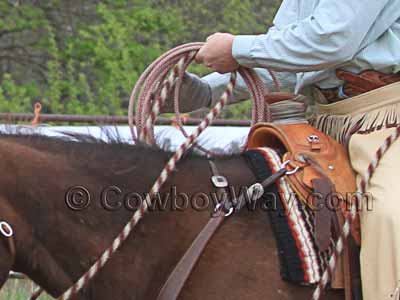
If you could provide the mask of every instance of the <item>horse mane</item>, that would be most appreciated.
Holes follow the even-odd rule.
[[[58,136],[50,136],[39,133],[29,126],[9,126],[7,125],[0,129],[0,137],[10,137],[18,139],[20,138],[25,140],[33,146],[39,146],[43,144],[55,142],[63,142],[67,143],[76,142],[80,143],[80,147],[84,144],[88,145],[112,145],[116,148],[121,147],[121,148],[132,147],[136,150],[141,150],[163,152],[170,154],[174,152],[170,149],[169,139],[163,140],[161,138],[163,134],[162,131],[156,138],[157,143],[153,146],[140,142],[133,144],[121,134],[117,127],[110,128],[99,125],[101,129],[101,135],[105,137],[105,140],[99,137],[89,134],[67,131],[59,131],[60,135]],[[234,141],[218,151],[224,156],[236,156],[241,151],[238,151],[238,143]],[[194,156],[200,156],[205,155],[200,151],[194,150],[189,150],[189,153]]]
[[[133,144],[130,143],[119,134],[118,130],[112,130],[102,127],[102,132],[106,138],[106,140],[96,137],[92,135],[66,131],[62,132],[60,136],[49,136],[34,132],[29,132],[18,130],[14,127],[10,127],[0,131],[0,138],[3,140],[7,139],[43,152],[66,156],[76,167],[83,167],[94,172],[105,168],[105,163],[116,173],[122,172],[128,168],[139,163],[160,168],[159,164],[164,165],[173,154],[167,141],[165,144],[159,142],[158,145],[148,145],[140,142]],[[185,155],[182,159],[183,162],[189,158],[194,161],[203,161],[207,158],[192,148]],[[222,159],[229,159],[241,156],[237,153],[227,153],[217,158]]]

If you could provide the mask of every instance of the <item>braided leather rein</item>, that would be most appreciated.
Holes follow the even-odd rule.
[[[321,279],[316,288],[312,296],[312,300],[319,300],[323,297],[323,292],[327,286],[331,276],[334,272],[336,268],[338,259],[344,250],[344,242],[349,238],[351,231],[351,227],[357,216],[358,203],[362,200],[371,179],[384,155],[388,150],[400,137],[400,125],[391,135],[387,137],[382,145],[376,152],[375,157],[368,167],[366,174],[357,184],[356,203],[352,203],[349,213],[345,215],[345,221],[342,227],[341,233],[335,245],[335,247],[330,257],[328,265],[323,274]]]
[[[129,104],[129,124],[133,139],[150,144],[154,143],[154,123],[172,88],[175,84],[175,99],[179,98],[179,90],[185,70],[193,59],[203,43],[193,43],[180,46],[167,52],[149,66],[138,80],[132,92]],[[87,272],[81,276],[79,280],[61,295],[57,300],[67,300],[77,293],[99,272],[128,237],[137,223],[142,219],[152,201],[153,197],[161,188],[178,162],[199,136],[221,112],[231,97],[236,81],[236,72],[233,72],[226,90],[221,97],[219,101],[191,135],[188,135],[185,141],[170,159],[155,182],[145,200],[124,227],[120,233]],[[241,67],[238,71],[248,86],[254,102],[253,113],[253,123],[270,121],[271,115],[268,104],[264,100],[266,91],[254,71]],[[136,113],[136,124],[138,135],[135,133],[133,111],[137,96]],[[178,108],[178,101],[174,105]],[[172,69],[171,75],[167,76]]]
[[[78,281],[61,295],[57,300],[67,300],[80,291],[102,268],[128,237],[137,223],[142,219],[152,201],[152,197],[158,192],[187,150],[193,146],[200,135],[218,116],[229,101],[235,86],[236,72],[233,72],[226,90],[221,97],[218,103],[210,111],[193,133],[189,135],[184,131],[181,117],[179,113],[179,93],[184,73],[203,43],[191,43],[174,48],[161,56],[148,67],[139,78],[132,92],[129,103],[128,113],[130,130],[134,140],[150,144],[154,144],[154,127],[155,121],[173,88],[175,101],[174,106],[177,123],[186,138],[185,142],[181,145],[165,166],[143,203],[126,224],[120,233],[87,272],[81,276]],[[237,70],[247,85],[253,100],[252,119],[253,124],[260,122],[271,122],[271,114],[268,103],[265,102],[266,89],[253,70],[241,67]],[[344,240],[348,238],[352,224],[356,217],[357,211],[357,206],[352,204],[350,212],[345,219],[345,223],[329,262],[328,268],[324,272],[319,284],[312,296],[312,300],[317,300],[321,299],[323,292],[329,281],[330,277],[336,267],[337,259],[342,253],[344,246]],[[393,135],[387,138],[384,145],[377,151],[376,158],[369,167],[368,177],[362,179],[358,186],[358,193],[363,194],[380,160],[388,149],[400,136],[400,127],[398,127]],[[270,71],[272,77],[279,91],[279,85],[274,74]],[[137,111],[134,119],[134,109]],[[135,129],[136,124],[137,133]]]

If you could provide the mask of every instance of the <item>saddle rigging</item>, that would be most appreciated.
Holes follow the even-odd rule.
[[[255,184],[249,188],[251,194],[249,198],[254,201],[260,198],[264,193],[264,189],[284,177],[302,201],[315,212],[314,224],[315,232],[315,240],[320,252],[327,252],[332,243],[331,238],[332,226],[338,231],[338,224],[335,211],[328,209],[327,202],[334,195],[345,195],[343,201],[356,190],[355,176],[348,161],[345,151],[341,145],[308,124],[294,124],[278,125],[270,123],[260,123],[253,127],[248,138],[247,149],[257,149],[261,147],[269,147],[283,154],[285,163],[270,176],[260,183]],[[210,239],[226,218],[231,215],[233,210],[238,212],[246,201],[242,193],[238,199],[234,199],[216,206],[220,213],[211,219],[192,244],[175,268],[164,285],[157,299],[162,300],[177,299],[181,290]],[[211,160],[212,181],[215,187],[225,192],[228,182],[226,178],[221,176],[215,164]],[[257,192],[253,191],[257,186]]]
[[[344,166],[347,174],[352,175],[347,171],[346,158],[339,146],[305,123],[304,128],[298,127],[283,127],[279,127],[267,124],[264,131],[259,124],[251,131],[248,148],[260,146],[262,141],[259,137],[268,136],[267,144],[261,146],[275,145],[286,151],[286,159],[290,161],[282,172],[282,176],[287,175],[294,190],[307,199],[310,192],[318,192],[324,195],[332,191],[334,186],[338,192],[346,186],[346,180],[329,167],[334,168]],[[154,142],[153,125],[173,87],[175,88],[175,101],[179,100],[179,90],[185,70],[203,44],[199,42],[180,46],[167,52],[149,66],[139,79],[133,91],[129,104],[129,123],[134,141],[139,137],[145,144]],[[58,298],[62,300],[67,300],[80,291],[102,268],[128,237],[135,226],[149,209],[146,204],[152,202],[152,196],[156,194],[174,169],[177,163],[191,146],[196,145],[196,139],[212,122],[220,113],[232,95],[236,80],[236,73],[233,72],[226,90],[217,104],[191,135],[187,134],[182,127],[182,122],[177,111],[177,123],[184,133],[186,140],[168,162],[151,189],[148,197],[127,223],[122,231],[84,275]],[[281,96],[277,98],[266,97],[265,87],[253,70],[241,67],[238,71],[247,85],[253,100],[253,124],[272,121],[270,107],[267,101],[273,102],[283,100]],[[171,282],[175,282],[179,296],[179,291],[198,257],[212,235],[225,218],[225,213],[222,216],[211,221],[195,241],[200,247],[190,247],[188,255],[183,256],[184,264],[188,263],[188,271],[178,280],[172,279]],[[325,287],[330,276],[330,271],[325,272],[314,299],[320,299],[320,290]],[[138,136],[133,126],[134,122],[133,115],[134,102],[137,97],[136,124],[138,131]],[[324,234],[319,232],[318,236],[322,246],[326,246],[324,242]],[[335,158],[337,150],[344,161],[339,161]],[[270,72],[276,84],[279,91],[279,85],[274,74]],[[308,142],[304,146],[304,136]],[[226,209],[224,205],[220,205],[220,209]],[[267,183],[272,184],[271,178]],[[177,101],[175,106],[179,107]]]

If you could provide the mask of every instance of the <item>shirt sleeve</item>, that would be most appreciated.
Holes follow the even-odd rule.
[[[211,90],[211,106],[214,106],[219,100],[226,88],[229,83],[230,79],[230,74],[212,73],[202,78],[202,81],[206,82],[209,86]],[[246,85],[244,81],[240,75],[238,75],[232,97],[231,104],[244,100],[250,99],[250,95]],[[291,73],[283,72],[278,72],[275,74],[280,84],[281,89],[285,90],[289,90],[293,91],[296,84],[296,75]],[[265,85],[270,91],[274,91],[275,89],[274,83],[268,71],[264,69],[255,68],[255,70],[258,75]]]
[[[240,35],[235,37],[232,50],[232,54],[239,64],[248,67],[269,67],[277,71],[296,72],[305,72],[321,70],[337,66],[352,59],[359,51],[365,37],[381,12],[390,0],[370,0],[366,1],[356,0],[321,0],[311,16],[297,22],[287,25],[282,28],[273,27],[264,35]]]

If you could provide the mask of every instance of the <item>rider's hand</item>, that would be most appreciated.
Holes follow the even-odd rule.
[[[215,33],[207,38],[205,45],[201,48],[195,58],[198,63],[202,63],[217,72],[222,73],[226,73],[234,71],[238,69],[239,65],[232,55],[232,48],[234,37],[234,35],[227,33]]]
[[[212,96],[211,89],[207,82],[204,81],[196,75],[185,72],[182,83],[180,92],[179,107],[179,112],[190,112],[206,107],[210,105]],[[162,110],[163,113],[170,113],[174,112],[174,89],[172,89],[171,93],[167,99],[165,104]]]

